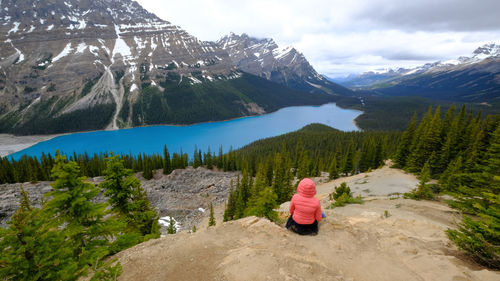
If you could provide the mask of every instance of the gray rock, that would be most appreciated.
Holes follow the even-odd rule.
[[[142,186],[146,191],[148,198],[161,217],[166,216],[172,216],[180,223],[182,229],[191,229],[193,225],[198,225],[201,220],[206,214],[198,208],[208,209],[211,202],[215,205],[223,203],[227,198],[229,192],[231,180],[236,181],[239,172],[221,172],[210,170],[200,167],[196,169],[189,167],[187,169],[179,170],[175,170],[169,175],[162,175],[161,171],[157,171],[154,179],[148,181],[142,180]],[[52,190],[49,182],[41,182],[39,183],[7,184],[0,185],[0,226],[6,227],[7,223],[19,206],[20,192],[21,184],[29,194],[29,197],[35,207],[40,207],[41,200],[47,192]],[[100,178],[87,179],[96,185],[104,179]],[[97,197],[97,202],[102,202],[106,200],[102,194]],[[163,231],[167,231],[164,227]]]

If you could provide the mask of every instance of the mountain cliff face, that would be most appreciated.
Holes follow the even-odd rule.
[[[216,43],[200,41],[179,27],[161,19],[141,7],[137,2],[129,0],[59,0],[29,1],[1,0],[0,5],[0,98],[0,131],[26,134],[43,133],[137,126],[145,124],[174,123],[189,123],[230,118],[261,113],[290,105],[323,103],[331,99],[321,95],[315,95],[304,98],[304,94],[292,90],[288,101],[281,95],[279,103],[261,99],[257,104],[255,96],[256,92],[262,96],[276,86],[267,84],[262,78],[255,82],[253,91],[246,91],[243,84],[255,79],[238,70],[227,52]],[[278,92],[285,96],[283,86]],[[202,106],[214,108],[200,110]],[[222,99],[226,104],[220,105]]]
[[[325,78],[317,73],[304,56],[293,47],[288,47],[281,49],[271,38],[259,39],[251,37],[246,34],[238,35],[232,33],[217,41],[218,46],[227,51],[231,59],[237,68],[249,73],[262,77],[274,82],[296,89],[311,92],[320,92],[332,94],[350,94],[350,91],[336,84],[329,81]]]
[[[470,57],[460,57],[455,60],[441,61],[430,63],[411,69],[400,68],[396,70],[390,70],[382,72],[366,72],[341,83],[346,86],[356,88],[370,88],[381,94],[405,96],[414,95],[446,100],[453,100],[471,102],[484,102],[499,101],[500,93],[500,45],[492,43],[477,48]]]

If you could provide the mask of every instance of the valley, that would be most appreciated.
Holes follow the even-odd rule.
[[[260,40],[244,36],[229,35],[216,42],[201,41],[177,26],[143,9],[137,2],[126,0],[111,2],[103,0],[96,1],[78,0],[48,2],[32,1],[21,3],[6,0],[1,4],[10,8],[0,10],[0,17],[6,20],[0,29],[0,132],[25,135],[38,134],[53,134],[111,128],[115,129],[160,124],[189,124],[211,121],[217,121],[272,112],[288,106],[325,104],[334,101],[337,95],[349,95],[351,91],[327,80],[316,72],[303,55],[293,48],[282,49],[271,39]],[[254,61],[251,68],[239,63]],[[35,16],[41,19],[33,25],[31,19]]]
[[[293,131],[311,123],[322,123],[344,131],[358,131],[357,127],[353,120],[363,112],[355,110],[348,110],[342,109],[333,104],[327,104],[320,106],[312,106],[290,107],[279,110],[274,113],[219,122],[202,123],[188,126],[152,126],[112,131],[101,131],[63,135],[42,143],[36,144],[29,148],[10,155],[17,160],[25,154],[40,157],[42,153],[53,155],[56,150],[69,154],[75,152],[79,154],[87,153],[91,155],[110,152],[137,155],[142,153],[153,154],[161,154],[165,144],[171,152],[185,151],[191,156],[196,146],[205,152],[209,149],[216,153],[221,146],[224,152],[228,152],[230,148],[237,149],[259,139],[271,137]],[[33,140],[32,136],[24,136],[20,137],[6,136],[11,142],[16,139],[23,140]],[[5,146],[0,141],[0,150],[6,150],[13,151],[12,147],[8,142]],[[50,138],[45,136],[40,139]]]
[[[500,49],[500,1],[444,1],[424,0],[405,2],[394,0],[241,1],[67,0],[0,0],[0,280],[92,280],[336,280],[495,281],[500,279]],[[312,235],[305,235],[301,230],[312,230]]]

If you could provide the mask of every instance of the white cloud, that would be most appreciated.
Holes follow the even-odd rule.
[[[170,1],[138,0],[140,4],[160,17],[182,27],[199,39],[214,41],[232,31],[236,33],[245,33],[255,37],[271,37],[281,46],[293,45],[306,56],[317,70],[321,73],[334,76],[381,68],[417,65],[442,59],[450,59],[469,54],[478,46],[488,42],[500,41],[500,19],[497,12],[500,8],[500,1],[494,0],[471,1],[467,0],[416,0],[411,2],[396,0],[308,0],[256,0],[248,1],[208,0]]]

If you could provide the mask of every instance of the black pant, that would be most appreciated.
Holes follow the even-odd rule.
[[[286,224],[286,228],[300,235],[317,235],[318,231],[318,221],[315,220],[314,223],[310,224],[299,224],[294,221],[291,214]]]

